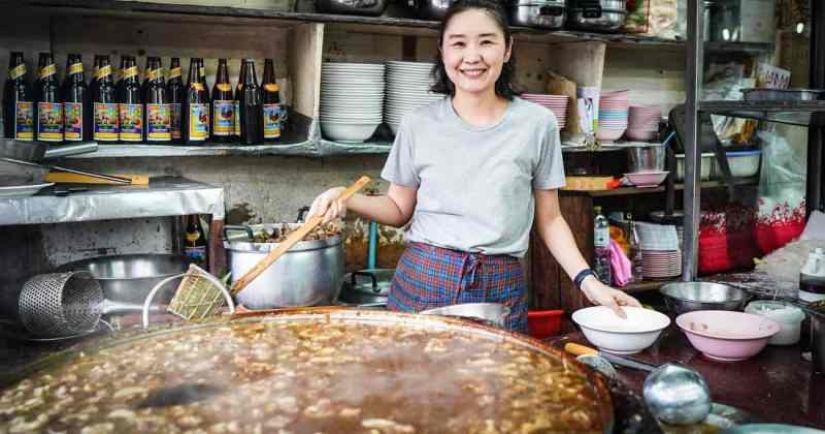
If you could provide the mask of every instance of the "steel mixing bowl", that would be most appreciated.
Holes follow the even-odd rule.
[[[704,282],[676,282],[663,285],[660,290],[664,297],[668,308],[678,314],[700,310],[722,310],[739,311],[743,310],[749,299],[749,294],[744,290],[720,283]]]

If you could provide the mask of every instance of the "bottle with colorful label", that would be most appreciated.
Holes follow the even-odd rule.
[[[135,58],[132,56],[123,56],[122,60],[119,86],[117,90],[119,111],[120,127],[119,138],[122,143],[139,143],[143,141],[144,131],[144,110],[141,87],[139,80],[139,72]]]
[[[233,98],[232,86],[229,79],[228,68],[226,59],[219,59],[218,67],[215,84],[212,93],[212,108],[211,112],[212,126],[212,140],[219,143],[229,143],[234,132],[235,112],[235,104]]]
[[[32,93],[26,78],[27,71],[23,52],[12,52],[10,55],[8,76],[4,85],[3,100],[4,132],[4,137],[17,140],[30,141],[34,139],[35,122],[34,117],[34,105],[32,101]]]
[[[119,116],[114,83],[113,70],[109,56],[103,55],[100,59],[95,90],[93,93],[94,128],[93,135],[95,141],[108,143],[112,143],[118,141],[119,129]]]
[[[92,116],[90,92],[85,82],[82,58],[81,54],[69,54],[67,58],[66,75],[62,89],[64,124],[64,141],[71,142],[92,141]]]
[[[146,87],[146,105],[145,109],[146,141],[153,143],[170,143],[172,139],[171,115],[162,62],[161,58],[154,58],[147,71],[148,83]]]
[[[53,57],[49,52],[43,57],[44,63],[40,68],[40,87],[38,92],[39,98],[37,105],[37,140],[47,142],[62,142],[64,132],[63,127],[64,123],[62,97],[59,82],[57,76],[57,69]]]
[[[262,84],[263,112],[263,135],[265,141],[277,141],[281,138],[283,115],[279,87],[276,81],[274,70],[274,61],[271,59],[265,59],[265,66]]]
[[[172,58],[169,73],[169,78],[167,86],[167,95],[169,102],[171,125],[171,137],[173,143],[182,143],[183,139],[182,124],[183,120],[182,109],[186,90],[182,80],[182,71],[179,58]]]
[[[186,93],[183,110],[183,122],[182,124],[185,144],[203,144],[209,139],[210,125],[210,111],[209,96],[206,88],[203,67],[203,60],[199,58],[194,58],[190,60],[190,65]]]
[[[195,262],[199,266],[203,268],[207,268],[207,240],[201,225],[199,216],[196,215],[186,216],[186,227],[184,249],[184,254]]]

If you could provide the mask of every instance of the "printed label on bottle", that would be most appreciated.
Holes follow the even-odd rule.
[[[191,86],[194,90],[199,91],[204,91],[205,89],[202,83],[196,82],[197,83],[192,83]]]
[[[168,141],[172,139],[171,128],[171,121],[170,106],[167,104],[146,104],[147,120],[147,141]]]
[[[41,79],[45,79],[51,76],[56,74],[57,70],[55,64],[51,64],[44,67],[40,70],[40,75]]]
[[[149,70],[147,73],[147,77],[149,81],[160,79],[163,75],[163,68],[158,68],[160,69]]]
[[[189,141],[206,141],[209,136],[209,108],[208,104],[190,104],[189,109]]]
[[[240,108],[240,101],[235,99],[234,104],[234,120],[233,118],[234,125],[233,134],[238,137],[241,135],[241,131]]]
[[[38,140],[50,142],[58,142],[63,140],[63,108],[61,103],[38,102],[38,123],[37,134]]]
[[[281,104],[263,104],[263,117],[264,139],[275,139],[281,136]]]
[[[180,67],[176,67],[169,70],[169,78],[170,80],[176,78],[182,77],[182,70]]]
[[[184,254],[198,264],[204,264],[206,261],[206,246],[195,247],[187,246],[184,249]]]
[[[64,116],[64,140],[69,141],[83,141],[83,103],[77,103],[67,102],[63,104]]]
[[[172,103],[174,104],[169,104],[171,125],[171,138],[175,140],[182,138],[182,108],[181,104],[177,103]]]
[[[112,67],[111,65],[107,65],[97,70],[97,79],[100,80],[112,75]],[[137,71],[137,69],[135,66],[135,71]]]
[[[118,104],[112,103],[94,103],[94,139],[97,141],[105,141],[110,142],[118,140],[119,123],[118,122]]]
[[[34,140],[34,103],[18,101],[16,104],[15,117],[15,139],[29,141]]]
[[[216,86],[217,89],[223,92],[228,92],[232,90],[231,84],[229,83],[217,83]]]
[[[120,130],[119,137],[121,141],[138,142],[142,141],[143,137],[143,106],[139,104],[119,104],[120,126]]]
[[[280,89],[278,85],[274,83],[264,84],[264,90],[271,93],[278,92]]]
[[[27,70],[25,64],[21,64],[9,70],[9,78],[13,80],[21,77],[24,76]]]
[[[69,66],[68,75],[74,75],[83,73],[84,69],[82,63],[75,63]]]
[[[234,101],[224,100],[218,100],[213,102],[213,111],[214,115],[213,124],[213,134],[216,136],[230,136],[234,131],[235,110]]]
[[[133,77],[137,77],[139,75],[139,71],[137,67],[138,66],[132,66],[125,69],[121,70],[120,75],[120,80]]]

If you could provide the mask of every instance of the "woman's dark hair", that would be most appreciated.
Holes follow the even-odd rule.
[[[452,2],[440,24],[439,33],[439,51],[436,57],[432,75],[435,81],[430,91],[453,96],[455,92],[455,86],[447,75],[440,48],[442,46],[446,28],[453,17],[458,14],[470,10],[481,10],[485,12],[492,18],[503,33],[506,43],[509,47],[512,41],[512,35],[509,29],[507,15],[503,1],[491,0],[459,0]],[[503,64],[501,73],[495,84],[495,91],[498,96],[510,100],[521,93],[515,89],[514,79],[515,73],[515,59],[512,51],[509,60]]]

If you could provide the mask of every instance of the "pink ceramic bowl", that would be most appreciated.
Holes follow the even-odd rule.
[[[676,317],[676,323],[686,335],[693,346],[708,358],[715,360],[728,362],[745,360],[758,354],[766,345],[769,339],[779,331],[780,326],[776,321],[757,315],[733,311],[717,311],[705,310],[686,313]]]
[[[661,184],[667,177],[669,173],[668,171],[649,171],[645,172],[625,173],[625,177],[633,184],[637,187],[655,187]]]

